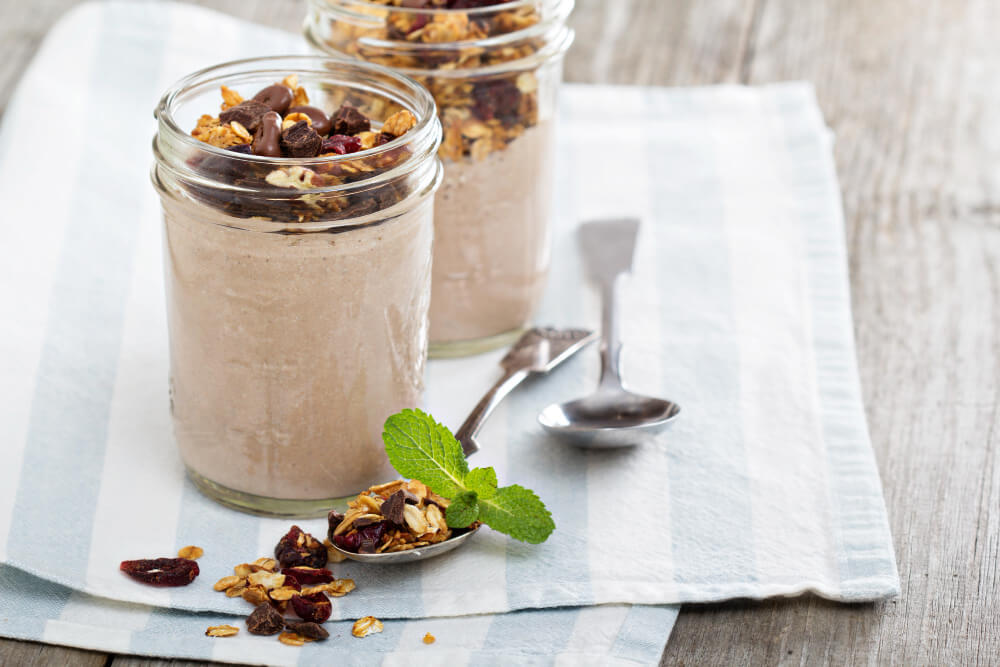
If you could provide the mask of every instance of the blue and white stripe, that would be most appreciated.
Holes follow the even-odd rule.
[[[677,399],[685,413],[659,446],[614,453],[572,451],[547,442],[533,420],[541,406],[586,392],[597,380],[597,359],[591,350],[512,395],[487,425],[477,465],[495,465],[501,478],[535,488],[552,508],[559,528],[547,543],[533,548],[486,531],[459,554],[385,571],[346,563],[337,572],[355,579],[360,588],[334,605],[337,619],[451,617],[545,607],[617,606],[401,623],[381,639],[408,656],[410,634],[429,624],[460,624],[478,643],[453,647],[474,662],[491,658],[497,638],[530,631],[545,635],[545,657],[577,651],[605,624],[615,628],[595,655],[626,658],[665,641],[675,610],[621,604],[658,605],[814,592],[837,601],[873,600],[898,594],[898,580],[879,479],[865,425],[851,331],[842,217],[828,134],[808,85],[790,84],[760,88],[656,89],[566,86],[563,101],[552,275],[540,323],[598,326],[598,298],[584,285],[572,231],[577,220],[634,214],[644,219],[634,277],[624,287],[625,375],[635,390]],[[72,644],[74,628],[116,627],[98,635],[133,652],[188,657],[160,631],[187,622],[179,610],[234,614],[242,604],[199,586],[167,592],[136,586],[115,570],[121,559],[171,553],[187,543],[205,546],[204,581],[227,575],[233,563],[267,554],[288,523],[236,514],[205,499],[186,481],[172,441],[166,403],[166,351],[158,203],[148,178],[151,111],[163,89],[188,71],[233,57],[304,50],[300,38],[188,6],[157,2],[82,4],[55,27],[24,76],[0,131],[0,199],[9,208],[0,255],[0,353],[7,362],[0,384],[0,559],[6,564],[0,584],[52,627],[29,637]],[[454,427],[497,375],[498,352],[472,359],[432,362],[428,372],[427,408]],[[79,133],[50,133],[39,110],[57,108],[81,121]],[[232,651],[240,661],[242,641],[203,644],[215,651]],[[25,637],[15,620],[0,624],[0,634]],[[11,566],[41,577],[21,586]],[[321,535],[322,521],[302,525]]]

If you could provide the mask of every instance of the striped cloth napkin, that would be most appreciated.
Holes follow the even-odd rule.
[[[575,222],[589,217],[634,215],[643,219],[634,275],[623,291],[624,375],[635,390],[679,401],[683,416],[657,445],[616,452],[581,452],[559,446],[542,435],[534,416],[546,404],[584,394],[597,384],[598,362],[593,349],[513,394],[487,424],[476,464],[495,466],[502,483],[515,481],[538,491],[553,512],[558,528],[546,544],[530,547],[486,530],[459,552],[415,565],[382,569],[350,563],[337,566],[338,576],[355,578],[359,590],[334,602],[334,621],[374,615],[384,619],[467,618],[436,621],[471,639],[454,650],[550,660],[568,650],[600,660],[655,660],[668,637],[675,609],[647,606],[812,592],[839,601],[873,600],[898,594],[898,579],[879,480],[867,433],[855,364],[841,212],[827,133],[808,85],[791,84],[752,89],[735,87],[677,90],[567,86],[563,98],[552,275],[539,323],[598,327],[598,296],[584,285],[573,233]],[[116,571],[120,559],[169,555],[188,543],[204,547],[201,582],[213,582],[239,563],[269,554],[289,522],[240,515],[204,499],[186,480],[170,434],[158,199],[148,181],[153,108],[162,90],[191,70],[230,58],[303,50],[300,38],[179,4],[118,2],[82,5],[55,27],[19,86],[0,133],[0,199],[9,208],[0,255],[0,352],[8,365],[0,383],[0,433],[6,452],[0,482],[0,581],[8,595],[49,622],[26,632],[7,613],[0,634],[88,646],[76,628],[110,627],[106,649],[186,657],[189,619],[202,630],[220,614],[245,614],[244,604],[199,585],[166,591],[139,586]],[[498,374],[499,353],[429,364],[426,408],[454,428]],[[225,660],[264,660],[240,639],[190,648]],[[398,638],[430,622],[399,621],[396,632],[363,646],[392,656],[413,649]],[[54,132],[42,109],[57,109],[79,132]],[[539,639],[530,645],[490,643],[518,628]],[[322,535],[323,521],[304,521],[303,528]],[[213,613],[187,617],[176,610]]]

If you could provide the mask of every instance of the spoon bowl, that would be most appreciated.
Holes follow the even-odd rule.
[[[629,218],[586,222],[579,227],[578,234],[585,267],[590,279],[600,287],[602,300],[601,378],[596,392],[589,396],[565,403],[550,405],[539,414],[538,421],[546,431],[571,445],[583,448],[607,449],[633,446],[645,442],[679,415],[680,407],[671,401],[635,394],[625,389],[622,383],[620,359],[622,346],[617,327],[616,287],[620,278],[631,271],[639,227],[639,220]]]
[[[481,525],[441,542],[409,550],[389,553],[361,554],[344,550],[334,545],[335,549],[349,560],[366,563],[383,565],[392,564],[400,564],[418,561],[442,555],[461,546],[477,533]]]
[[[551,404],[539,414],[538,419],[541,426],[549,433],[581,448],[619,448],[639,444],[674,420],[680,414],[680,406],[670,401],[623,391],[603,392],[561,404]]]

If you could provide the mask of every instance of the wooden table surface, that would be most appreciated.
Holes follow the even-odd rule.
[[[902,582],[902,597],[881,604],[846,606],[812,598],[684,607],[662,660],[663,664],[811,663],[998,664],[1000,660],[1000,224],[1000,2],[994,0],[579,0],[572,21],[578,36],[567,61],[567,80],[581,82],[662,85],[768,82],[797,79],[814,81],[825,118],[836,134],[836,161],[844,198],[858,356],[869,423],[885,491]],[[46,30],[77,0],[0,2],[0,111]],[[0,639],[0,664],[144,665],[165,663]],[[263,23],[296,31],[304,8],[297,0],[203,0],[198,3]]]

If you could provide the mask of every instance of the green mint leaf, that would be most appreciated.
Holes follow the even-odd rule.
[[[479,519],[493,529],[509,535],[518,540],[534,544],[544,542],[555,528],[551,514],[536,494],[532,491],[518,485],[512,485],[498,489],[491,499],[479,499]]]
[[[418,480],[445,498],[453,498],[465,490],[464,479],[470,470],[460,445],[448,429],[420,410],[407,409],[388,418],[384,424],[383,440],[389,460],[393,466],[402,476]]]
[[[487,499],[492,497],[496,494],[498,482],[495,470],[491,467],[487,468],[474,468],[465,476],[464,483],[465,487],[476,492],[479,498]]]
[[[479,514],[479,507],[476,491],[466,491],[458,494],[452,499],[446,511],[446,517],[447,525],[451,528],[465,528],[472,524],[477,518]]]

